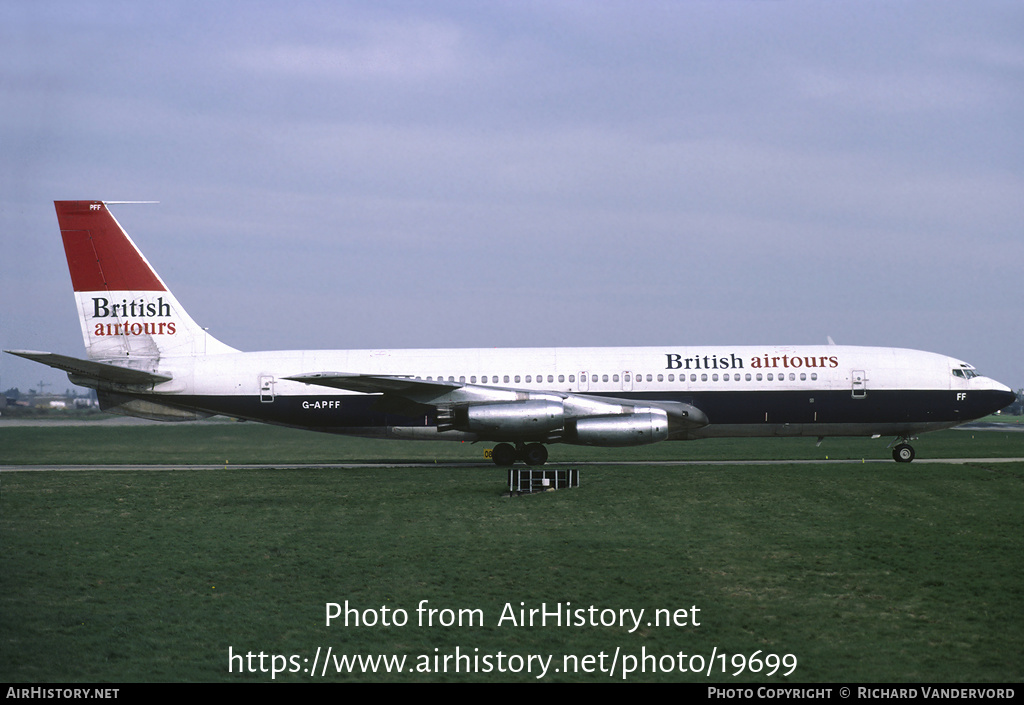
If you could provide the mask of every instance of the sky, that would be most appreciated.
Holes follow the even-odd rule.
[[[755,345],[840,343],[923,349],[955,356],[1016,389],[1024,386],[1024,232],[1024,5],[1017,1],[709,1],[143,2],[5,0],[0,15],[0,347],[85,355],[52,201],[61,199],[152,200],[160,204],[110,207],[192,317],[223,342],[243,350],[330,348]],[[0,354],[0,388],[71,388],[63,372]]]

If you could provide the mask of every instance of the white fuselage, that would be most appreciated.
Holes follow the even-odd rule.
[[[331,432],[427,439],[479,439],[481,435],[454,430],[440,431],[432,414],[373,414],[371,401],[381,396],[285,379],[307,371],[404,378],[447,383],[446,387],[416,400],[426,404],[494,403],[562,398],[693,404],[707,415],[708,424],[674,437],[691,438],[738,435],[837,435],[910,434],[962,424],[987,392],[1009,392],[1007,387],[975,373],[969,365],[950,357],[916,350],[828,345],[787,347],[751,346],[606,348],[432,349],[253,352],[164,358],[159,369],[172,374],[172,381],[156,386],[149,398],[200,410]]]

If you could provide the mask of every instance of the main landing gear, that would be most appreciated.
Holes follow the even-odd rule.
[[[894,446],[892,452],[893,459],[897,462],[902,463],[909,463],[913,461],[915,457],[915,452],[912,446],[905,441],[913,439],[903,437],[895,439],[901,442]]]
[[[531,466],[543,465],[548,460],[548,452],[545,446],[539,443],[526,444],[519,442],[514,446],[508,443],[501,443],[493,448],[491,456],[494,463],[501,467],[511,467],[518,459]]]

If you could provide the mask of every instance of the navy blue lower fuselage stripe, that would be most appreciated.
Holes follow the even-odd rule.
[[[711,426],[770,424],[944,424],[951,425],[984,416],[1013,402],[1013,394],[1000,391],[975,391],[965,394],[947,390],[871,390],[861,397],[854,397],[850,391],[787,390],[779,391],[637,392],[628,394],[628,400],[639,402],[675,401],[691,404],[706,413]],[[362,429],[374,427],[427,427],[437,425],[436,413],[427,406],[422,414],[383,411],[382,397],[377,395],[312,395],[279,396],[264,401],[258,396],[146,396],[151,401],[223,415],[299,427],[343,433],[345,428]],[[626,398],[626,393],[593,395],[621,401]]]

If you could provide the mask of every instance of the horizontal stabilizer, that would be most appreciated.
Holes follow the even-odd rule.
[[[6,350],[11,354],[41,363],[79,377],[125,385],[153,385],[169,381],[171,376],[143,371],[106,363],[85,360],[47,352],[15,350]]]

